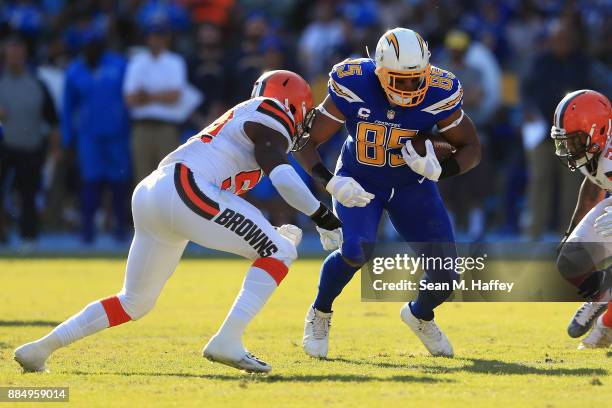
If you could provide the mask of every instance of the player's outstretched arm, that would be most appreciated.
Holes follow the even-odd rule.
[[[272,183],[283,199],[294,208],[310,217],[320,229],[325,230],[326,234],[335,237],[337,242],[341,242],[340,221],[325,205],[316,199],[287,160],[288,139],[279,132],[257,122],[247,122],[244,127],[245,133],[253,141],[255,158],[263,171],[269,176]]]
[[[452,145],[456,148],[455,154],[448,159],[441,163],[442,171],[440,175],[440,179],[449,177],[467,172],[479,164],[481,157],[481,146],[478,138],[476,129],[470,117],[460,109],[447,118],[437,123],[440,134]]]
[[[314,119],[309,131],[310,137],[308,143],[300,150],[293,153],[295,157],[303,168],[335,198],[343,205],[347,207],[362,207],[368,204],[374,196],[366,191],[351,177],[336,176],[325,167],[317,150],[318,146],[327,141],[344,126],[345,117],[336,106],[328,95],[323,103],[317,108]]]

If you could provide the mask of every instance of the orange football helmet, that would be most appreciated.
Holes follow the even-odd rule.
[[[257,97],[261,96],[273,98],[281,102],[285,107],[291,111],[295,122],[295,135],[292,135],[293,139],[293,143],[292,150],[297,151],[304,147],[308,143],[310,127],[314,118],[314,114],[312,92],[307,82],[299,75],[293,72],[285,70],[275,70],[263,73],[256,81],[254,85],[251,97]]]
[[[612,108],[609,99],[599,92],[584,89],[572,92],[566,95],[557,105],[554,116],[554,123],[551,129],[551,138],[555,141],[556,155],[565,161],[570,170],[574,170],[591,162],[596,155],[601,152],[611,134],[612,123]]]

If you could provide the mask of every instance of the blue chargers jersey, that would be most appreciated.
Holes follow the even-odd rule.
[[[332,67],[328,84],[328,92],[334,103],[346,118],[346,125],[349,135],[343,146],[336,170],[338,174],[347,175],[368,181],[384,187],[400,187],[416,183],[423,178],[411,170],[403,160],[400,150],[408,139],[414,137],[421,131],[428,131],[437,123],[461,108],[463,100],[463,92],[460,82],[452,73],[433,66],[431,68],[431,82],[424,99],[420,104],[408,108],[390,104],[375,72],[375,62],[368,58],[346,60]]]

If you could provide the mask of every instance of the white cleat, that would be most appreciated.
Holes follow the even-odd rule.
[[[602,322],[603,316],[600,316],[595,323],[590,333],[583,339],[581,343],[578,347],[579,350],[597,348],[609,348],[612,344],[612,328],[604,326]]]
[[[453,349],[447,337],[438,327],[434,320],[428,321],[419,319],[413,315],[408,302],[400,309],[400,315],[403,322],[407,324],[422,342],[430,353],[435,356],[453,357]]]
[[[41,349],[36,342],[30,342],[18,347],[14,352],[14,360],[22,366],[24,372],[48,372],[46,365],[46,361],[49,355]]]
[[[241,370],[251,373],[267,373],[271,371],[272,367],[268,364],[247,351],[240,345],[231,346],[230,343],[221,340],[215,336],[208,343],[203,350],[203,356],[212,362],[216,362]]]
[[[323,358],[327,356],[328,350],[329,334],[331,323],[332,312],[326,313],[320,311],[311,306],[306,316],[305,321],[303,340],[303,348],[306,353],[312,357]]]

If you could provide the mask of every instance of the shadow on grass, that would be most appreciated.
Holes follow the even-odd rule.
[[[134,376],[163,377],[198,378],[211,380],[232,381],[242,382],[247,381],[266,383],[285,383],[334,382],[355,382],[359,383],[372,382],[426,383],[451,383],[455,380],[447,379],[440,379],[427,376],[399,375],[384,377],[349,374],[321,375],[287,375],[275,374],[271,375],[253,374],[244,373],[235,375],[217,374],[174,373],[168,372],[161,373],[141,372],[106,372],[92,373],[80,371],[73,371],[66,374],[79,375],[112,375],[129,377]]]
[[[551,364],[551,368],[541,367],[536,367],[520,363],[506,362],[498,360],[479,359],[471,358],[460,358],[459,361],[464,361],[468,364],[458,367],[430,366],[420,365],[413,365],[412,368],[417,368],[426,373],[433,374],[462,373],[488,374],[527,375],[564,376],[580,376],[607,375],[609,371],[599,368],[584,367],[574,368],[555,367]]]
[[[461,358],[451,359],[439,358],[435,360],[442,363],[445,361],[454,361],[465,362],[466,364],[459,367],[450,367],[442,365],[435,365],[432,360],[432,365],[412,364],[408,361],[404,364],[363,360],[356,360],[339,357],[335,358],[322,359],[321,361],[347,363],[357,365],[365,365],[373,367],[384,368],[418,369],[427,374],[468,373],[483,374],[536,375],[559,376],[578,376],[607,375],[608,371],[606,369],[586,367],[574,368],[554,367],[552,364],[550,368],[542,367],[535,367],[521,363],[506,362],[498,360],[479,359],[469,358]]]
[[[410,364],[406,363],[407,364],[384,362],[379,361],[357,360],[340,357],[335,358],[326,358],[320,359],[321,361],[332,362],[346,363],[356,365],[364,365],[382,368],[400,368],[404,369],[410,367]]]
[[[29,327],[27,326],[34,327],[53,327],[58,325],[62,322],[42,320],[0,320],[0,327]]]

